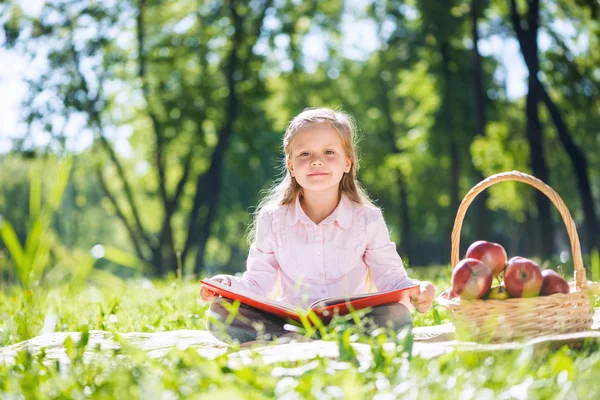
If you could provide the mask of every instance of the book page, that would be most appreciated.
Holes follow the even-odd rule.
[[[280,301],[272,300],[264,296],[258,295],[246,290],[241,289],[237,288],[235,289],[230,286],[224,285],[217,282],[212,281],[208,280],[202,280],[201,283],[207,285],[208,287],[212,286],[226,292],[235,294],[249,298],[259,302],[283,309],[293,312],[297,312],[300,308],[292,304]]]
[[[316,301],[310,305],[309,309],[320,308],[343,303],[349,302],[360,299],[371,297],[375,297],[383,295],[389,293],[413,288],[415,286],[411,286],[406,288],[396,289],[386,291],[370,293],[355,294],[346,296],[340,296],[321,299]]]

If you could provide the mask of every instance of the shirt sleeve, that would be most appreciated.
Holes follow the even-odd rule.
[[[268,211],[258,216],[256,224],[256,237],[250,248],[247,260],[247,269],[241,277],[231,277],[231,287],[243,289],[262,296],[268,296],[274,288],[277,278],[279,267],[274,251],[276,240],[272,228],[272,211]]]
[[[413,285],[414,283],[408,276],[402,260],[397,251],[396,246],[390,239],[389,232],[380,209],[374,208],[366,211],[366,248],[364,256],[365,263],[369,266],[373,281],[378,291],[383,291],[399,289]]]

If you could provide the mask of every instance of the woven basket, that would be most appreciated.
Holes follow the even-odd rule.
[[[583,264],[579,239],[573,219],[561,198],[554,190],[537,178],[518,171],[513,171],[493,175],[474,186],[462,200],[456,216],[452,233],[451,261],[453,266],[459,262],[459,246],[461,229],[464,217],[469,206],[477,195],[485,189],[497,183],[505,181],[517,181],[529,184],[544,193],[557,208],[566,226],[570,241],[574,265],[574,282],[570,282],[571,290],[570,294],[558,294],[529,298],[514,298],[503,300],[465,300],[449,296],[450,289],[439,295],[438,303],[447,308],[460,337],[482,342],[505,342],[555,334],[586,331],[592,326],[594,311]]]

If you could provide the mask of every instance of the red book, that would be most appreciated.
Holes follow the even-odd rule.
[[[310,311],[314,312],[322,321],[329,321],[336,311],[339,315],[349,314],[352,310],[358,310],[370,307],[399,302],[408,303],[410,295],[419,293],[419,284],[405,288],[381,292],[358,294],[346,296],[323,298],[314,302],[306,309],[284,302],[273,300],[250,292],[207,280],[199,281],[216,294],[228,299],[237,300],[241,303],[282,318],[290,318],[297,321],[301,321],[301,315],[305,315]]]

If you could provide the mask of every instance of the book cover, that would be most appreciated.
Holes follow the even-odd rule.
[[[242,303],[279,317],[300,321],[301,315],[313,311],[321,320],[326,321],[330,320],[336,312],[340,315],[344,315],[356,310],[397,302],[407,303],[411,295],[419,293],[419,284],[405,288],[380,292],[357,294],[345,296],[324,298],[314,302],[306,309],[284,302],[274,300],[240,289],[235,289],[229,286],[208,280],[201,280],[200,283],[207,286],[213,292],[225,298],[233,300],[238,300]]]

